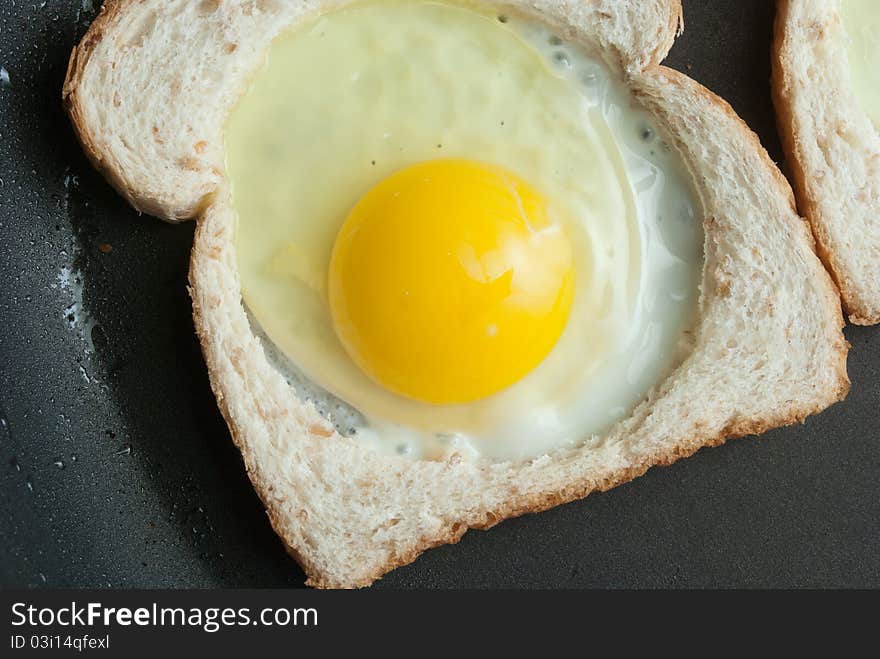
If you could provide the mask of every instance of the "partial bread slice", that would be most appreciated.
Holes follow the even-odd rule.
[[[87,149],[136,204],[175,219],[198,209],[200,217],[189,271],[195,322],[218,403],[274,527],[315,587],[362,587],[433,546],[457,541],[468,528],[487,528],[508,517],[544,509],[632,479],[656,464],[668,464],[705,446],[801,420],[842,398],[848,390],[840,303],[832,282],[814,253],[808,228],[795,212],[790,188],[753,135],[724,102],[682,74],[659,66],[680,21],[678,2],[626,0],[591,2],[516,0],[505,9],[536,13],[593,48],[621,73],[688,166],[701,202],[706,232],[706,260],[695,345],[692,354],[623,421],[584,446],[521,462],[420,461],[383,456],[338,433],[308,402],[302,400],[269,361],[242,308],[234,244],[235,216],[220,165],[223,118],[273,36],[319,5],[315,2],[209,3],[216,11],[200,18],[189,1],[148,1],[120,4],[102,15],[73,58],[65,94],[74,122]],[[180,157],[193,140],[208,142],[200,169],[181,168]],[[156,77],[153,88],[143,86],[149,71],[162,68],[168,60],[184,62],[182,69]],[[149,14],[157,26],[132,44],[128,36]],[[154,141],[150,125],[158,126],[163,144]],[[202,20],[205,34],[187,37]],[[147,110],[135,118],[128,109],[140,105]],[[222,92],[201,84],[204,79],[220,85]]]
[[[811,223],[820,254],[838,285],[850,322],[869,326],[880,322],[880,135],[862,109],[850,86],[850,76],[839,0],[778,0],[773,63],[773,92],[783,144],[788,158],[800,208]]]

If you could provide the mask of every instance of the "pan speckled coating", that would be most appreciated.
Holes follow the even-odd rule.
[[[133,212],[86,162],[60,107],[60,91],[70,50],[95,15],[97,2],[72,0],[44,5],[29,3],[0,9],[0,336],[0,587],[294,587],[305,578],[272,531],[215,405],[193,330],[185,279],[194,224],[171,226]],[[485,533],[469,532],[459,545],[438,548],[384,578],[375,587],[541,587],[880,586],[880,420],[880,328],[848,328],[852,390],[848,399],[801,426],[772,431],[758,439],[733,441],[604,493],[542,513],[508,521]],[[775,160],[782,160],[768,88],[773,3],[766,0],[691,0],[684,3],[686,30],[667,61],[727,99],[758,135]]]

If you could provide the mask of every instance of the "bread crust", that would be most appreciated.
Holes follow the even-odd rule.
[[[150,212],[149,204],[143,204],[135,186],[131,185],[125,180],[124,171],[118,164],[108,160],[108,154],[100,148],[85,118],[79,91],[83,74],[95,48],[113,28],[113,24],[135,0],[105,0],[96,19],[92,23],[79,44],[72,49],[62,90],[62,102],[85,153],[91,163],[106,179],[133,207],[142,212]]]
[[[674,44],[675,38],[681,35],[684,30],[684,15],[681,0],[669,0],[670,11],[667,24],[663,32],[666,36],[665,40],[661,41],[658,45],[651,53],[650,59],[646,62],[642,68],[646,68],[653,65],[659,65],[666,57]]]
[[[624,38],[605,46],[616,51],[634,94],[643,102],[692,170],[704,206],[707,258],[703,280],[698,344],[691,357],[649,394],[649,399],[594,444],[519,463],[429,462],[382,456],[337,433],[309,402],[301,400],[269,362],[242,309],[233,238],[234,218],[224,181],[211,195],[209,205],[197,209],[198,221],[189,274],[194,320],[217,402],[272,526],[315,588],[364,587],[390,570],[411,562],[430,547],[457,542],[469,528],[486,529],[507,518],[547,509],[632,480],[654,465],[668,465],[706,446],[716,446],[730,439],[798,422],[846,396],[849,386],[839,298],[829,277],[815,257],[811,234],[795,212],[791,190],[756,138],[726,103],[682,74],[659,65],[681,23],[681,2],[671,0],[662,23],[647,31],[646,51],[622,53],[617,43],[631,43]],[[711,148],[737,164],[761,201],[744,209],[757,215],[775,244],[785,244],[796,276],[790,284],[809,298],[809,315],[786,308],[778,320],[771,300],[755,306],[753,321],[768,325],[768,344],[792,332],[810,345],[797,359],[776,351],[762,367],[762,356],[730,348],[729,330],[719,323],[745,302],[739,296],[751,294],[760,254],[724,242],[749,238],[736,233],[749,230],[735,208],[727,209],[737,190],[716,190],[710,183],[716,158],[701,151]],[[102,126],[92,125],[78,102],[78,91],[97,44],[112,36],[120,13],[144,3],[119,0],[107,5],[72,59],[64,94],[74,124],[90,157],[138,207],[149,207],[166,217],[180,211],[145,196],[148,190],[136,181],[126,185],[124,174],[97,137]],[[704,378],[722,379],[737,395],[695,406],[690,401],[692,388],[711,398]],[[647,3],[597,0],[590,6],[608,9],[608,24],[614,25],[611,9],[643,10]],[[775,381],[782,390],[756,399],[741,391],[743,384],[758,385],[761,377],[768,391]],[[703,123],[721,133],[723,145],[691,142],[711,137]],[[730,255],[744,249],[740,263]],[[704,364],[712,364],[713,372],[706,377]]]
[[[794,73],[796,60],[810,57],[809,52],[795,54],[793,44],[808,39],[800,24],[809,18],[815,30],[815,39],[826,40],[833,25],[826,24],[821,14],[811,15],[804,0],[778,0],[772,47],[771,93],[776,111],[778,129],[800,211],[808,221],[814,236],[819,257],[830,273],[839,291],[850,322],[857,325],[873,325],[880,322],[880,263],[874,261],[870,278],[879,280],[864,282],[866,275],[856,262],[854,253],[861,248],[862,242],[858,236],[853,236],[854,245],[847,245],[840,235],[866,231],[878,235],[878,229],[857,224],[845,229],[835,228],[848,223],[851,219],[846,213],[840,200],[833,199],[835,194],[847,195],[845,191],[830,192],[816,184],[827,175],[808,153],[807,143],[823,138],[810,127],[816,116],[808,118],[797,107],[798,96],[804,94],[803,84]],[[846,103],[852,107],[848,112],[861,112],[845,88],[826,89],[819,97],[828,110],[832,104]],[[864,211],[880,219],[880,203],[872,203],[867,196]],[[840,127],[826,123],[819,129],[826,135],[832,135]],[[866,157],[853,151],[848,157],[858,161]],[[834,85],[844,86],[844,81],[838,76],[833,76]],[[848,149],[843,143],[835,148]]]

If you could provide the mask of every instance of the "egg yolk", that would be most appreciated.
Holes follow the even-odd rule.
[[[347,352],[366,374],[387,389],[416,400],[438,404],[462,403],[484,398],[518,381],[544,359],[562,334],[573,300],[574,275],[571,245],[544,198],[520,178],[500,167],[471,161],[443,159],[418,164],[391,175],[367,193],[351,211],[337,237],[331,257],[328,294],[335,330]]]

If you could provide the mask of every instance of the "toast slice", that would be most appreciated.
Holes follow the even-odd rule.
[[[799,421],[842,398],[849,388],[840,304],[835,287],[814,252],[809,228],[795,212],[791,189],[754,136],[726,103],[684,75],[660,66],[682,21],[680,3],[667,0],[512,0],[503,5],[510,11],[529,12],[597,51],[629,85],[686,164],[699,197],[706,236],[704,270],[695,345],[689,357],[624,420],[590,443],[522,462],[423,461],[383,456],[338,433],[310,402],[301,399],[270,362],[243,309],[233,241],[235,218],[223,172],[223,122],[274,36],[312,13],[334,6],[337,2],[124,0],[108,5],[72,56],[63,97],[87,154],[134,206],[169,220],[199,216],[189,275],[195,323],[218,404],[275,530],[316,587],[362,587],[431,547],[456,541],[470,528],[486,529],[506,518],[545,509],[611,487],[727,439]]]
[[[862,326],[880,323],[880,134],[862,109],[851,88],[844,28],[840,12],[840,0],[778,0],[773,61],[773,92],[780,133],[789,164],[800,210],[811,223],[819,254],[837,283],[849,321]]]

